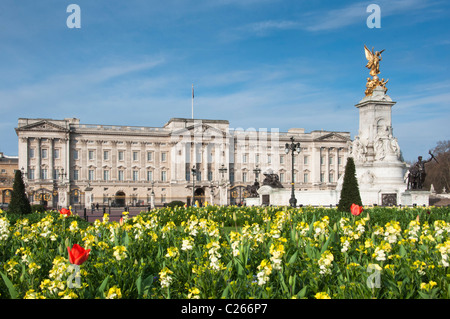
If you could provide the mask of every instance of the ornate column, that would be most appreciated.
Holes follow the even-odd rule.
[[[117,166],[118,158],[117,145],[118,141],[117,140],[113,140],[112,142],[111,140],[111,167],[112,165],[111,172],[111,180],[113,181],[118,180],[118,170]]]
[[[103,154],[102,149],[103,140],[97,140],[96,143],[96,173],[95,180],[97,180],[98,181],[103,179],[103,168],[102,164],[103,160]]]
[[[49,155],[48,153],[49,159],[49,174],[50,180],[54,180],[54,138],[49,138]]]
[[[83,180],[88,180],[88,168],[87,164],[88,156],[88,151],[87,146],[88,140],[86,139],[80,139],[81,143],[81,148],[79,156],[81,162],[81,166],[80,179]]]
[[[37,144],[36,149],[36,174],[35,179],[39,180],[40,181],[42,176],[41,173],[41,139],[40,137],[36,137]]]

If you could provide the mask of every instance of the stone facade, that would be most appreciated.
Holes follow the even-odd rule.
[[[351,142],[349,132],[313,131],[309,133],[297,128],[282,132],[277,129],[232,129],[227,120],[205,120],[173,118],[161,127],[145,127],[87,124],[82,124],[78,118],[68,118],[63,120],[19,118],[16,130],[19,146],[19,166],[24,168],[27,190],[32,203],[41,202],[52,208],[77,205],[89,207],[93,204],[119,206],[147,206],[160,205],[175,200],[190,202],[194,192],[196,200],[219,204],[234,204],[242,202],[248,195],[246,188],[257,180],[262,181],[264,172],[270,170],[278,174],[284,187],[290,188],[292,181],[291,175],[292,169],[291,155],[283,152],[291,137],[301,144],[301,152],[294,157],[294,183],[296,190],[335,190],[339,177],[343,174]],[[197,173],[194,182],[191,170],[194,165]]]
[[[7,156],[0,152],[0,204],[9,204],[11,198],[15,173],[18,168],[18,156]]]

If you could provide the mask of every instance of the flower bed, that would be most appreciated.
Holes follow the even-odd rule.
[[[130,219],[126,214],[121,222],[109,222],[107,217],[90,224],[75,216],[58,212],[40,213],[19,217],[0,212],[0,298],[228,298],[450,298],[450,292],[450,234],[450,209],[433,207],[403,208],[366,207],[356,215],[339,212],[334,209],[305,207],[296,209],[281,207],[226,207],[211,206],[203,208],[168,208],[144,212]]]

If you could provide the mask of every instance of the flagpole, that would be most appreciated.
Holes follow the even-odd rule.
[[[194,119],[194,84],[192,84],[192,119]]]

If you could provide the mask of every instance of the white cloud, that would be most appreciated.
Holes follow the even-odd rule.
[[[79,99],[81,95],[96,93],[92,88],[107,81],[132,73],[150,69],[155,67],[164,63],[163,57],[141,62],[118,62],[108,66],[95,68],[72,73],[53,75],[49,75],[40,82],[23,85],[14,89],[4,90],[0,91],[0,100],[1,101],[0,113],[8,112],[12,110],[16,112],[27,112],[31,110],[35,111],[37,106],[42,109],[54,108],[68,100]]]

